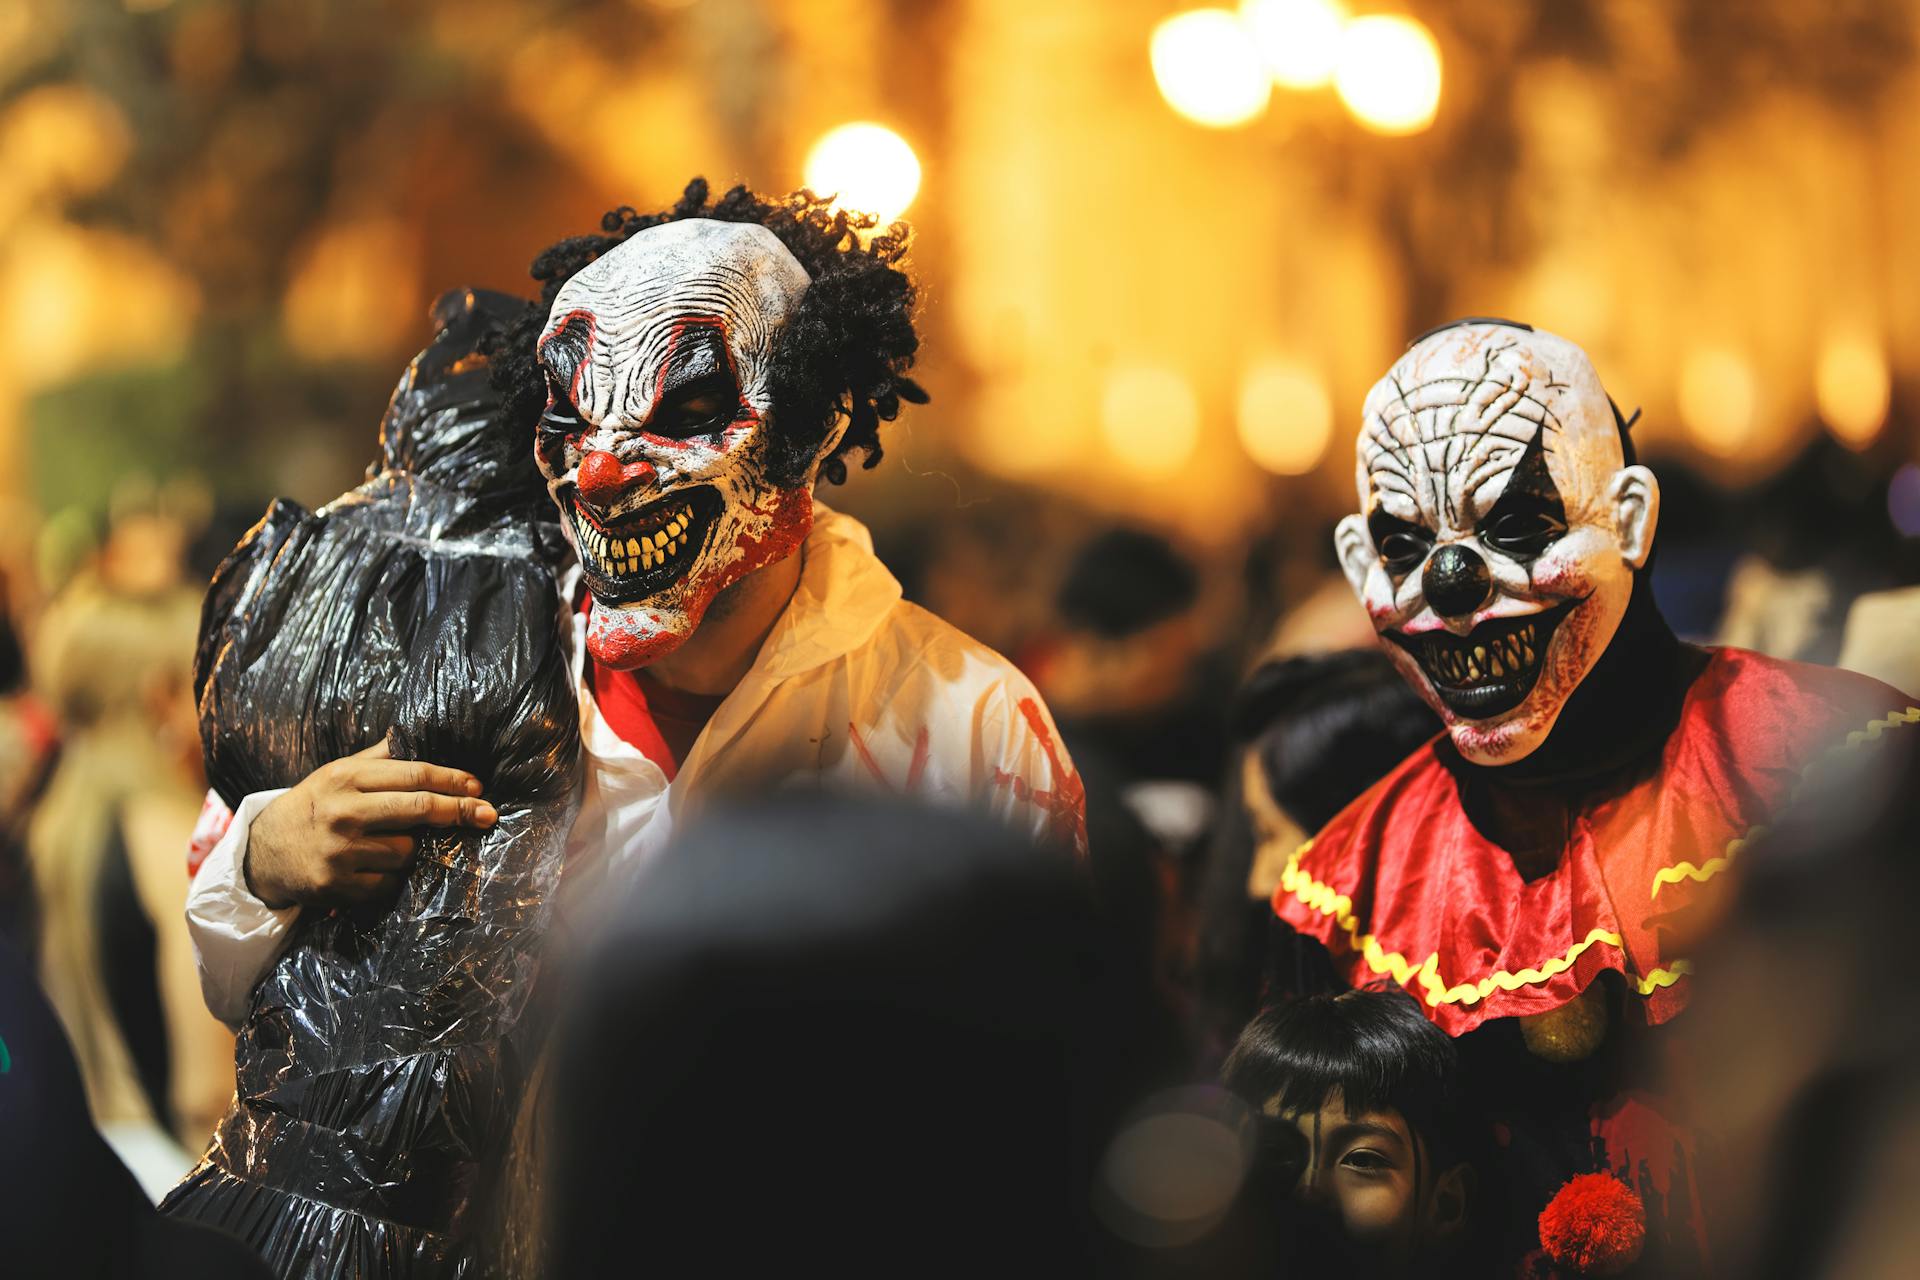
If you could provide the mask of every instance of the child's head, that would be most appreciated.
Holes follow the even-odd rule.
[[[1404,992],[1392,989],[1306,997],[1268,1008],[1246,1026],[1223,1068],[1224,1083],[1263,1116],[1265,1184],[1295,1202],[1295,1220],[1310,1234],[1316,1225],[1330,1229],[1337,1249],[1375,1275],[1391,1275],[1449,1252],[1463,1235],[1474,1176],[1464,1154],[1454,1087],[1456,1048]]]

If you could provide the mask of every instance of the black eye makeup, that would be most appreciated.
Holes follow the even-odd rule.
[[[1568,530],[1559,502],[1548,502],[1533,495],[1513,495],[1511,502],[1505,498],[1479,523],[1477,531],[1482,541],[1491,548],[1515,559],[1529,560],[1537,557]]]
[[[1394,576],[1403,576],[1419,566],[1431,551],[1434,541],[1434,534],[1423,526],[1395,517],[1379,507],[1368,518],[1368,530],[1384,564]]]

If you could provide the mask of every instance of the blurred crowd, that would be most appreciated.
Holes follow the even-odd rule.
[[[914,599],[1012,656],[1046,695],[1084,781],[1098,921],[1078,921],[1060,885],[1028,884],[1049,924],[1026,939],[1036,952],[1008,970],[980,967],[978,934],[923,962],[956,984],[948,1008],[1014,998],[1052,1043],[1062,1008],[1078,1010],[1055,1067],[1041,1065],[1012,1005],[920,1030],[907,1077],[849,1086],[846,1068],[904,1059],[911,1036],[898,1028],[830,1030],[827,1058],[763,1061],[767,1046],[837,1026],[833,1009],[794,1009],[795,981],[718,996],[763,1011],[737,1048],[740,1078],[688,1081],[630,1075],[647,1029],[594,1004],[636,998],[621,984],[588,984],[574,1099],[654,1088],[713,1098],[641,1133],[605,1129],[575,1153],[564,1213],[581,1224],[633,1193],[670,1204],[686,1170],[738,1161],[725,1110],[744,1095],[844,1094],[857,1111],[832,1123],[853,1135],[891,1108],[933,1108],[914,1144],[947,1143],[946,1185],[877,1206],[905,1245],[947,1224],[928,1203],[968,1194],[967,1178],[1007,1178],[982,1135],[1032,1134],[1071,1121],[1057,1158],[1101,1163],[1095,1208],[1120,1273],[1152,1274],[1282,1247],[1233,1218],[1255,1162],[1222,1094],[1153,1093],[1226,1076],[1242,1096],[1296,1086],[1272,1046],[1355,1033],[1352,1020],[1387,1017],[1369,1036],[1405,1033],[1417,1061],[1422,1033],[1379,1011],[1326,1006],[1319,1027],[1246,1028],[1281,956],[1268,954],[1276,849],[1293,848],[1439,727],[1379,652],[1332,559],[1330,538],[1278,532],[1231,555],[1196,551],[1151,528],[1099,524],[1058,497],[1023,493],[877,526],[880,547]],[[218,513],[192,487],[127,484],[96,537],[68,522],[41,526],[6,567],[0,651],[0,934],[33,969],[71,1044],[94,1125],[153,1199],[188,1170],[233,1090],[232,1035],[205,1011],[182,915],[189,842],[204,791],[194,703],[194,651],[201,589],[246,518]],[[1887,523],[1884,478],[1838,447],[1817,446],[1763,491],[1728,496],[1677,466],[1658,466],[1667,495],[1656,592],[1685,638],[1856,668],[1908,691],[1920,687],[1920,555]],[[852,855],[808,850],[809,868],[847,856],[846,878],[885,905],[863,946],[890,957],[891,982],[908,987],[931,915],[944,931],[982,929],[1017,948],[1022,908],[980,900],[978,922],[919,882],[896,885]],[[1006,868],[978,852],[1008,839],[963,825],[930,837],[914,816],[888,809],[827,813],[806,844],[883,850],[912,836],[916,859],[948,839],[956,875],[994,879]],[[768,858],[734,883],[763,877],[769,894],[793,892],[792,853],[762,853],[752,813],[700,835],[702,876],[728,858]],[[673,1150],[674,1185],[627,1186],[608,1142]],[[1101,990],[1040,990],[1011,975],[1085,963],[1081,944],[1098,951]],[[1793,1087],[1762,1081],[1740,1125],[1786,1124],[1818,1062]],[[1095,1058],[1125,1061],[1071,1088],[1072,1106],[1016,1084],[1034,1069],[1068,1081]],[[1759,947],[1770,925],[1764,902],[1730,946]],[[579,1246],[571,1274],[595,1274],[612,1243]],[[1876,868],[1882,852],[1852,826],[1834,835],[1867,841],[1850,855]],[[1077,1207],[1042,1224],[1068,1249]],[[678,943],[696,951],[712,942],[680,917]],[[606,947],[638,946],[645,929],[632,920]],[[817,1119],[790,1140],[828,1143]],[[1747,1034],[1716,1020],[1702,1036]],[[687,1224],[715,1210],[689,1201]]]

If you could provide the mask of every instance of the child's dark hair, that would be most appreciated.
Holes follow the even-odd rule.
[[[1442,1164],[1463,1157],[1456,1084],[1458,1057],[1453,1041],[1424,1015],[1412,997],[1395,987],[1293,998],[1264,1010],[1245,1027],[1221,1071],[1226,1087],[1258,1110],[1275,1097],[1284,1113],[1317,1111],[1337,1091],[1348,1114],[1396,1109]]]
[[[908,249],[908,231],[902,222],[863,240],[878,222],[874,216],[833,209],[831,201],[804,190],[782,198],[762,197],[738,185],[710,204],[707,180],[695,177],[671,209],[644,215],[625,205],[603,215],[600,233],[570,237],[546,248],[534,259],[530,274],[541,283],[540,299],[487,343],[494,381],[506,398],[512,419],[531,422],[545,400],[545,381],[536,359],[536,342],[560,287],[584,267],[643,229],[692,218],[762,225],[779,239],[807,271],[811,282],[782,328],[773,357],[772,391],[778,429],[773,478],[777,483],[796,484],[841,415],[850,419],[845,436],[821,466],[821,474],[836,484],[845,480],[847,456],[862,450],[868,469],[883,456],[877,426],[896,417],[902,402],[926,403],[926,393],[908,376],[919,343],[914,324],[915,286],[899,264]]]

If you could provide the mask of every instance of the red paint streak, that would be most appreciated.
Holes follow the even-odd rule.
[[[914,749],[910,762],[905,788],[908,793],[914,793],[919,790],[930,753],[930,743],[928,727],[922,726],[917,735]]]
[[[1032,804],[1047,813],[1049,835],[1084,855],[1087,849],[1084,784],[1077,774],[1065,769],[1048,724],[1036,701],[1030,697],[1021,699],[1017,705],[1048,761],[1056,785],[1051,789],[1038,789],[1023,778],[997,766],[994,772],[995,784],[1009,789],[1017,800]]]
[[[920,788],[930,753],[929,731],[924,725],[918,731],[904,786],[895,788],[874,756],[856,725],[849,721],[848,728],[850,741],[861,762],[875,781],[891,791],[903,791],[909,794],[916,793]]]
[[[684,317],[674,322],[668,338],[667,346],[656,371],[653,389],[647,411],[647,421],[651,421],[663,398],[665,378],[673,363],[674,354],[688,332],[715,330],[719,335],[721,352],[736,389],[742,386],[730,342],[730,330],[724,317],[696,317]],[[702,442],[696,437],[680,438],[657,435],[643,427],[640,433],[647,442],[655,447],[673,450],[684,450],[696,447]],[[740,391],[740,407],[743,415],[759,416]]]
[[[876,759],[872,754],[854,723],[849,722],[848,728],[850,740],[861,762],[875,781],[891,790],[892,787]]]
[[[586,321],[586,330],[584,346],[579,359],[571,372],[569,382],[569,396],[577,407],[580,381],[584,371],[589,364],[597,332],[597,319],[592,312],[584,309],[576,309],[561,317],[558,323],[550,325],[549,330],[538,342],[536,355],[543,358],[546,345],[565,331],[574,320],[579,319]]]
[[[191,834],[187,854],[187,864],[190,877],[196,875],[202,863],[230,827],[234,815],[215,792],[208,790],[202,809]]]
[[[804,487],[776,490],[767,509],[747,504],[747,509],[769,520],[768,530],[759,537],[743,532],[736,537],[736,544],[742,552],[742,565],[750,565],[739,576],[782,558],[800,545],[811,530],[813,502],[811,492]]]

